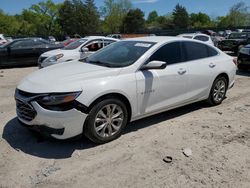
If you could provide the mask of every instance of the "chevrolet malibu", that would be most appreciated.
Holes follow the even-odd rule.
[[[58,139],[65,139],[83,134],[95,143],[105,143],[118,138],[127,124],[138,119],[195,102],[206,100],[212,105],[218,105],[224,100],[227,90],[234,85],[236,68],[235,62],[232,58],[213,46],[197,41],[175,37],[146,37],[125,40],[114,43],[86,58],[79,61],[60,64],[36,71],[22,80],[18,86],[15,95],[18,119],[26,126]]]

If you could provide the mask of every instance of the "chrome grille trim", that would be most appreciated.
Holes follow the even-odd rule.
[[[28,103],[18,99],[16,99],[16,105],[17,113],[18,117],[26,121],[31,121],[35,118],[37,114],[34,108],[29,104]]]

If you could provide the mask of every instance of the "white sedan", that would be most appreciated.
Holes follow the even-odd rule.
[[[210,45],[214,46],[214,43],[211,37],[208,35],[200,33],[185,33],[187,34],[182,34],[178,35],[178,37],[187,38],[201,41]]]
[[[64,62],[75,60],[89,56],[89,55],[94,53],[104,47],[114,42],[118,41],[118,39],[111,38],[107,37],[97,36],[91,36],[83,38],[82,38],[73,42],[66,46],[62,49],[52,50],[44,53],[39,57],[38,62],[39,67],[42,68],[52,65]]]
[[[218,49],[209,45],[195,40],[183,39],[176,37],[145,37],[124,40],[112,44],[81,61],[64,63],[39,70],[24,78],[18,86],[15,93],[18,119],[25,125],[58,139],[66,139],[83,133],[90,139],[97,143],[105,143],[118,138],[127,124],[132,121],[161,112],[199,101],[207,100],[212,105],[218,105],[224,100],[228,89],[234,86],[236,67],[234,59]]]

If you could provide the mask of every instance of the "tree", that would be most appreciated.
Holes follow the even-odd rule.
[[[85,0],[85,9],[87,17],[86,18],[86,22],[85,26],[87,29],[86,34],[91,34],[96,33],[99,28],[99,14],[97,10],[97,8],[94,3],[94,0]]]
[[[190,15],[190,20],[191,26],[195,28],[210,27],[212,24],[210,17],[207,14],[199,12],[198,14],[193,13],[191,14]]]
[[[0,33],[3,33],[7,35],[17,35],[18,33],[18,31],[21,26],[21,25],[18,21],[16,17],[17,16],[12,16],[5,14],[1,9],[0,12]]]
[[[151,11],[153,12],[150,12],[147,19],[147,23],[150,24],[156,22],[158,18],[158,13],[155,11]]]
[[[105,32],[114,33],[116,33],[120,31],[123,27],[122,25],[124,17],[132,6],[131,2],[128,0],[106,0],[104,1],[104,5],[101,9],[101,12],[104,19],[103,26],[105,27],[103,28]]]
[[[250,17],[249,8],[244,2],[240,2],[232,6],[229,12],[226,16],[219,17],[217,18],[218,26],[219,27],[234,27],[245,26],[249,26],[250,24]]]
[[[44,2],[40,2],[37,4],[32,5],[28,10],[24,10],[22,15],[24,20],[33,25],[35,25],[36,29],[37,29],[36,32],[38,35],[50,35],[55,32],[60,30],[58,22],[57,23],[58,12],[61,5],[59,4],[55,4],[52,0],[48,0]]]
[[[186,8],[178,4],[177,4],[173,12],[173,22],[176,28],[179,28],[184,29],[188,27],[189,23],[189,16],[187,10],[186,12]]]
[[[69,1],[71,0],[65,0],[59,11],[59,15],[58,19],[60,24],[64,31],[64,34],[69,35],[79,34],[80,35],[85,35],[89,33],[87,26],[88,23],[90,27],[91,27],[91,31],[93,31],[93,26],[96,23],[93,23],[93,25],[91,25],[92,23],[87,22],[92,18],[88,18],[92,16],[87,14],[89,13],[87,12],[97,14],[94,10],[95,6],[91,3],[93,2],[88,2],[88,9],[90,10],[85,10],[87,9],[85,4],[80,0],[75,0]],[[94,16],[93,18],[94,22],[96,21],[96,15],[92,15]]]
[[[128,33],[132,33],[137,32],[144,29],[145,20],[144,19],[144,14],[141,10],[137,8],[138,9],[131,9],[124,18],[123,23],[124,28],[124,32]]]

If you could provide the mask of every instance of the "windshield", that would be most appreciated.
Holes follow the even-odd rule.
[[[78,48],[78,47],[87,41],[87,39],[81,39],[77,40],[69,44],[62,49],[66,50],[70,50]]]
[[[228,38],[231,39],[246,39],[248,36],[248,34],[246,33],[231,33]]]
[[[106,47],[85,59],[86,62],[96,64],[101,66],[114,67],[123,67],[128,66],[132,64],[136,61],[147,51],[156,43],[149,42],[135,41],[121,41],[112,44]]]

